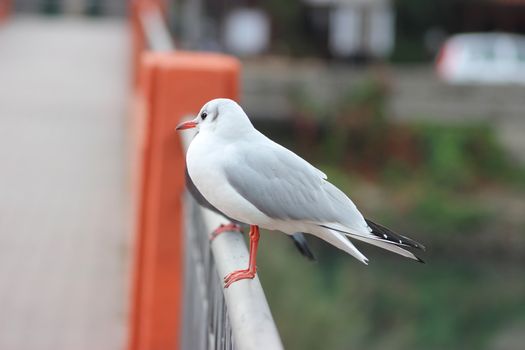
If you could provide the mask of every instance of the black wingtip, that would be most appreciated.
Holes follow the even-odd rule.
[[[426,250],[425,246],[418,242],[412,239],[402,235],[398,234],[387,228],[368,219],[364,219],[368,225],[372,230],[372,234],[373,234],[382,239],[384,239],[394,244],[398,245],[402,245],[418,249],[424,251]]]
[[[416,258],[419,263],[426,264],[426,262],[420,258],[416,256]]]

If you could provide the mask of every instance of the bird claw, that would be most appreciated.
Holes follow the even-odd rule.
[[[225,282],[224,288],[227,288],[232,284],[237,281],[244,279],[252,279],[256,276],[256,271],[252,271],[249,269],[244,269],[246,270],[241,270],[235,271],[231,273],[224,277],[224,284]]]
[[[243,233],[243,230],[241,226],[233,223],[230,223],[226,225],[222,224],[212,232],[212,234],[210,237],[210,241],[213,241],[218,236],[222,233],[227,232],[231,232],[231,231]]]

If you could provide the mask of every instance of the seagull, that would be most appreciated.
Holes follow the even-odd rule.
[[[224,287],[228,288],[235,282],[245,279],[254,279],[257,270],[256,263],[258,242],[260,237],[260,228],[280,231],[290,235],[296,232],[309,233],[344,251],[363,263],[368,265],[368,260],[354,245],[350,239],[362,241],[419,262],[424,261],[405,248],[425,249],[423,245],[407,237],[398,234],[363,217],[351,199],[329,181],[324,173],[293,152],[273,141],[255,129],[245,112],[234,100],[219,98],[210,101],[204,105],[195,119],[178,124],[176,131],[194,128],[198,131],[190,143],[186,156],[187,171],[196,188],[209,203],[230,218],[250,225],[250,242],[249,265],[247,269],[235,271],[224,277]]]
[[[215,207],[208,202],[195,186],[186,168],[185,175],[185,180],[186,186],[189,192],[199,205],[212,211],[224,217],[230,221],[230,224],[219,226],[212,234],[210,240],[214,239],[223,232],[232,231],[243,232],[242,227],[243,223],[237,221],[221,212]],[[316,259],[310,248],[306,239],[303,233],[297,232],[290,235],[290,236],[295,246],[301,255],[311,261],[315,261]]]

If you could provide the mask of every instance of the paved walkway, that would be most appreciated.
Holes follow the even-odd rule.
[[[113,20],[18,18],[0,27],[0,350],[32,349],[44,350],[123,349],[125,333],[128,283],[127,279],[129,235],[125,142],[125,111],[127,92],[128,55],[125,23]]]

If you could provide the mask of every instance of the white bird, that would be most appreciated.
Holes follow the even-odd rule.
[[[243,229],[242,227],[244,224],[237,221],[232,218],[228,217],[208,202],[195,186],[186,169],[185,177],[186,187],[192,196],[198,204],[222,216],[230,221],[230,224],[222,225],[214,230],[210,238],[211,241],[223,232],[235,231],[243,233]],[[290,236],[295,246],[301,255],[311,261],[315,261],[316,259],[310,248],[308,243],[303,233],[297,232]]]
[[[254,278],[256,273],[256,258],[260,227],[271,230],[278,230],[290,235],[296,232],[310,233],[346,252],[365,264],[369,261],[348,238],[363,241],[417,261],[424,262],[403,246],[424,249],[422,245],[409,238],[397,234],[384,227],[365,219],[348,197],[328,181],[324,173],[291,151],[274,142],[255,129],[242,108],[234,101],[227,99],[214,99],[205,104],[195,119],[179,124],[177,130],[196,128],[197,133],[191,142],[186,155],[188,173],[198,190],[211,204],[227,216],[250,225],[250,256],[248,269],[231,272],[224,280],[226,289],[237,280]]]

